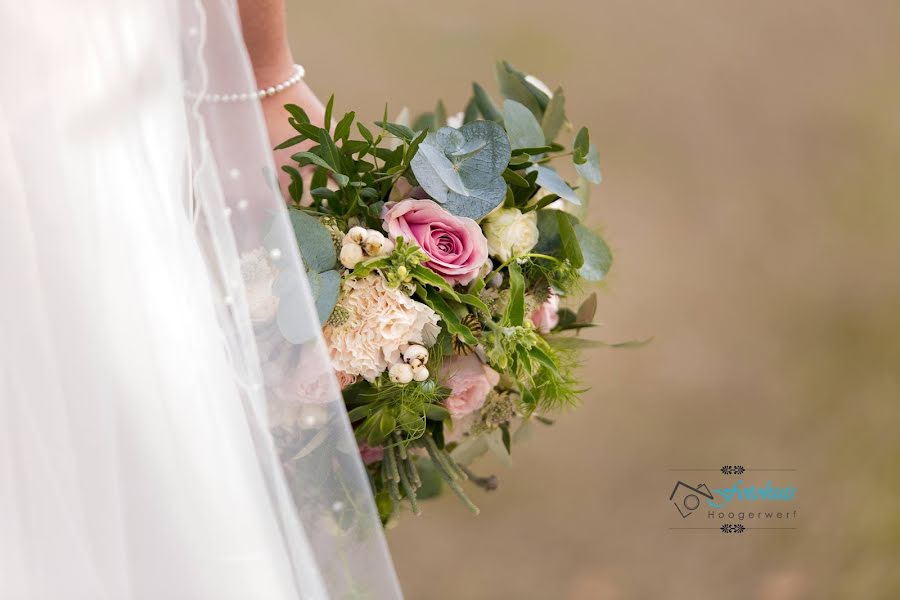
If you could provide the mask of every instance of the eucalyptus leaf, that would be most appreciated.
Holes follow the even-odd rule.
[[[525,106],[536,118],[542,118],[542,109],[535,95],[525,83],[524,76],[511,67],[508,63],[502,61],[497,63],[495,71],[498,85],[504,98],[516,101]]]
[[[590,229],[580,224],[575,224],[574,228],[584,259],[584,263],[579,272],[584,279],[595,282],[603,280],[606,276],[612,264],[612,254],[606,242],[598,235]]]
[[[330,316],[337,302],[340,293],[341,279],[339,272],[336,270],[329,270],[319,274],[319,284],[318,293],[313,297],[320,322],[323,326]]]
[[[559,230],[562,255],[566,259],[576,268],[581,268],[584,263],[584,259],[580,244],[569,215],[561,211],[557,211],[557,225]]]
[[[576,135],[573,146],[573,150],[574,160],[576,164],[583,163],[586,159],[590,146],[590,141],[589,132],[586,127],[582,127]]]
[[[580,324],[591,324],[596,314],[598,303],[598,297],[596,292],[592,292],[588,297],[580,306],[576,314],[576,322]]]
[[[436,121],[434,113],[430,112],[419,114],[412,122],[411,127],[414,131],[432,131],[438,129],[435,125]]]
[[[543,209],[538,211],[537,218],[537,226],[539,234],[538,241],[533,250],[534,252],[544,254],[554,254],[560,249],[560,240],[559,227],[556,215],[559,211],[552,209]]]
[[[579,175],[586,180],[594,184],[599,184],[602,180],[600,169],[598,151],[596,145],[591,143],[585,159],[582,163],[575,162],[575,168]]]
[[[439,496],[442,492],[444,484],[443,479],[430,459],[419,457],[416,462],[416,468],[419,474],[421,481],[421,486],[414,493],[419,500],[423,500]],[[391,504],[391,512],[394,506]]]
[[[433,198],[453,214],[479,219],[501,204],[506,194],[506,184],[502,176],[511,156],[509,139],[502,127],[492,121],[475,121],[464,125],[459,129],[444,127],[427,135],[410,162],[414,174],[421,187]]]
[[[528,168],[527,171],[535,171],[538,175],[537,180],[537,184],[548,192],[553,193],[566,200],[576,205],[580,205],[581,201],[576,193],[562,178],[556,171],[549,167],[535,164]]]
[[[337,257],[335,247],[329,231],[320,223],[318,219],[300,210],[294,209],[289,209],[289,216],[302,257],[307,269],[320,273],[335,268]]]
[[[333,241],[327,229],[314,217],[296,209],[289,209],[289,217],[306,271],[307,280],[316,308],[320,323],[310,324],[304,308],[306,304],[302,281],[289,272],[281,272],[273,285],[273,292],[280,298],[276,321],[283,336],[294,344],[300,344],[318,335],[318,329],[329,317],[338,299],[341,281],[340,274],[335,269],[337,257]]]
[[[471,122],[477,120],[479,112],[478,106],[476,101],[474,97],[470,99],[465,108],[464,114],[463,123]]]
[[[565,123],[565,98],[562,88],[557,88],[549,102],[545,110],[541,124],[545,137],[548,142],[554,141]]]
[[[310,320],[306,305],[307,300],[303,293],[302,285],[299,279],[299,273],[295,274],[281,272],[273,284],[273,293],[278,296],[279,302],[276,317],[276,323],[281,334],[286,340],[293,344],[301,344],[314,339],[320,334],[321,323]],[[309,285],[313,287],[314,279],[308,277]],[[318,279],[316,275],[315,279],[316,283]]]
[[[541,147],[545,144],[545,137],[540,125],[531,111],[519,102],[512,100],[505,100],[503,106],[504,125],[509,138],[512,149]]]
[[[488,445],[485,436],[470,436],[462,441],[450,454],[452,459],[460,465],[469,465],[488,451]]]
[[[473,98],[476,106],[483,117],[488,120],[495,121],[502,121],[502,116],[500,111],[483,87],[476,83],[473,83]]]
[[[482,436],[485,440],[488,448],[501,462],[507,466],[511,466],[512,462],[509,451],[504,443],[502,432],[498,429]]]
[[[447,119],[448,119],[446,106],[442,100],[439,100],[436,106],[434,113],[434,120],[435,128],[439,128],[445,126],[447,123]]]

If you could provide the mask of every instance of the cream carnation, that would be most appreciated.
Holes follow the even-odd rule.
[[[272,264],[265,248],[260,247],[250,252],[246,252],[241,255],[241,271],[246,290],[246,297],[251,319],[255,322],[266,322],[273,318],[278,308],[279,300],[272,290],[272,285],[278,273]]]
[[[398,289],[386,287],[384,279],[375,273],[363,278],[350,279],[344,282],[339,304],[348,312],[348,318],[340,326],[326,325],[323,330],[334,369],[350,375],[359,375],[371,382],[391,365],[400,361],[402,350],[412,343],[431,346],[440,330],[438,315],[429,307],[413,300]]]
[[[523,255],[531,250],[537,243],[539,234],[537,226],[537,211],[531,211],[524,214],[516,208],[500,208],[489,215],[482,225],[488,244],[489,254],[504,262],[515,256]]]

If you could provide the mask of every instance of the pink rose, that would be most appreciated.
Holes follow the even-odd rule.
[[[465,416],[479,409],[483,406],[488,394],[499,382],[499,374],[479,359],[475,354],[464,356],[453,356],[445,360],[441,368],[443,383],[452,390],[445,402],[445,406],[455,420]]]
[[[551,292],[547,300],[536,309],[532,313],[530,318],[540,333],[545,334],[549,334],[553,328],[555,328],[559,321],[558,311],[559,309],[559,296]]]
[[[381,461],[384,456],[384,449],[380,446],[370,446],[365,442],[359,442],[359,448],[360,454],[364,464],[369,465]]]
[[[477,277],[488,256],[488,243],[480,227],[473,219],[454,216],[432,200],[407,199],[386,206],[383,213],[384,227],[392,240],[401,235],[407,242],[417,244],[430,259],[424,264],[452,284],[467,284]]]

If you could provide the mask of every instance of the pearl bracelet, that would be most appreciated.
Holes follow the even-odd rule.
[[[250,92],[227,94],[207,94],[203,95],[202,100],[209,103],[229,103],[242,102],[254,99],[262,99],[266,97],[273,96],[287,89],[300,82],[306,72],[302,65],[294,64],[294,74],[286,80],[273,86]]]

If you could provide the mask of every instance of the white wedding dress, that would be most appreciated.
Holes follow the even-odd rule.
[[[318,325],[292,233],[273,181],[273,167],[258,104],[250,102],[214,105],[202,102],[202,93],[255,89],[233,2],[225,0],[4,0],[0,7],[0,457],[0,600],[183,600],[398,598],[400,593],[364,471],[318,331]]]

